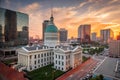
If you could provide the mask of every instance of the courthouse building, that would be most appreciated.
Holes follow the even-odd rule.
[[[64,46],[65,45],[60,45],[59,40],[59,36],[58,29],[55,25],[53,21],[54,21],[53,15],[52,14],[49,22],[46,28],[45,27],[44,41],[44,45],[37,45],[29,46],[25,46],[17,50],[18,52],[18,65],[20,65],[24,67],[29,71],[45,66],[50,64],[54,63],[54,68],[59,70],[66,71],[70,69],[70,68],[74,68],[79,65],[82,61],[82,48],[79,46],[72,46],[68,45]]]

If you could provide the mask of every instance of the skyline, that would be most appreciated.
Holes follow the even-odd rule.
[[[62,28],[66,28],[68,31],[68,38],[72,37],[77,37],[78,31],[78,29],[79,25],[84,24],[91,24],[92,32],[97,32],[99,36],[100,29],[105,29],[109,28],[113,30],[115,35],[115,37],[119,34],[120,28],[120,20],[119,22],[120,15],[119,17],[120,12],[119,10],[120,4],[119,6],[120,2],[119,0],[105,0],[107,1],[101,0],[69,0],[71,1],[65,0],[58,1],[56,0],[43,0],[45,1],[39,0],[20,0],[22,1],[16,0],[1,0],[1,7],[17,11],[21,12],[26,13],[29,15],[29,31],[30,36],[34,36],[39,35],[40,38],[42,38],[42,22],[49,19],[51,15],[51,8],[53,9],[53,13],[55,21],[55,25],[59,28],[58,29]]]

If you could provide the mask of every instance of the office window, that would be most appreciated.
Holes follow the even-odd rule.
[[[46,58],[44,58],[44,61],[46,61]]]
[[[44,57],[46,57],[46,53],[44,53]]]
[[[35,60],[36,59],[36,55],[34,55]]]
[[[56,59],[56,63],[57,65],[57,61]]]
[[[48,58],[47,56],[47,60],[48,62]]]
[[[64,59],[64,56],[62,56],[62,59]]]
[[[36,61],[34,61],[34,64],[36,64]]]
[[[41,57],[43,57],[43,54],[41,54]]]
[[[56,57],[57,59],[57,54]]]
[[[38,58],[40,58],[40,54],[38,54]]]
[[[30,55],[30,59],[32,59],[32,55]]]
[[[59,60],[59,64],[60,66],[60,62]]]
[[[64,62],[62,62],[62,67],[64,64]]]
[[[38,63],[40,63],[40,60],[38,60]]]
[[[43,63],[43,59],[41,59],[41,63]]]
[[[59,58],[60,60],[60,56],[59,54]]]
[[[47,53],[47,56],[49,56],[49,53]]]

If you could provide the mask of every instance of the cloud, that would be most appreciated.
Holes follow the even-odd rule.
[[[59,28],[63,28],[63,27],[67,29],[68,30],[69,38],[73,36],[76,37],[77,37],[77,33],[79,25],[84,24],[91,24],[92,28],[92,32],[97,32],[99,36],[100,29],[111,28],[114,32],[115,30],[115,35],[120,29],[118,27],[120,27],[120,22],[119,20],[120,16],[118,14],[120,13],[119,9],[119,5],[112,5],[112,4],[117,2],[117,0],[115,0],[112,2],[106,2],[106,4],[102,4],[105,3],[104,0],[88,0],[85,2],[83,2],[76,6],[62,7],[53,7],[53,13],[55,21],[55,25]],[[42,39],[42,22],[47,19],[49,20],[51,13],[51,9],[49,8],[43,10],[43,9],[40,8],[45,5],[43,5],[39,3],[35,2],[19,9],[20,11],[28,13],[30,18],[30,35],[32,36],[39,35]],[[81,10],[81,6],[84,11],[83,13]],[[117,31],[116,27],[117,28],[119,29]],[[113,24],[114,23],[116,24]]]
[[[42,36],[40,35],[42,31],[41,27],[42,23],[42,15],[41,11],[42,13],[41,9],[41,5],[40,4],[35,2],[36,3],[33,3],[21,8],[19,8],[20,11],[28,14],[29,16],[29,30],[30,34],[29,32],[30,36],[34,36],[38,35]]]
[[[8,7],[6,8],[10,7],[11,3],[10,4],[10,0],[5,0],[4,3],[5,7]]]
[[[77,6],[80,8],[89,3],[90,2],[83,2],[79,4],[81,5]]]

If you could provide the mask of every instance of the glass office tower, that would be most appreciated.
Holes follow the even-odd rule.
[[[29,20],[28,22],[29,19],[27,14],[22,13],[6,9],[2,8],[0,8],[0,47],[12,47],[21,45],[25,45],[28,44],[29,35],[28,26],[29,22],[28,24]]]

